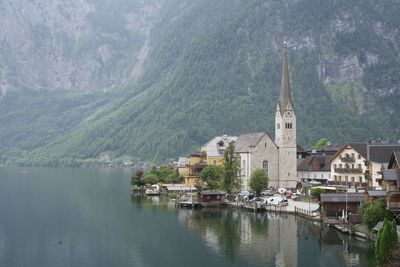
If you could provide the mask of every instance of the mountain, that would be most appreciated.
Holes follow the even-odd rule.
[[[323,136],[337,143],[353,140],[365,140],[378,137],[398,142],[400,134],[400,65],[399,60],[400,32],[400,4],[396,0],[374,1],[351,1],[289,0],[285,1],[263,0],[202,0],[138,1],[131,11],[147,18],[143,40],[137,43],[118,34],[121,28],[125,29],[129,1],[117,1],[114,10],[110,1],[82,1],[78,5],[95,5],[95,14],[103,9],[105,17],[112,16],[109,20],[100,16],[96,23],[104,28],[85,27],[88,43],[96,43],[98,33],[119,37],[125,45],[116,46],[122,51],[109,67],[89,69],[93,74],[84,77],[100,77],[95,79],[77,79],[79,86],[72,86],[67,82],[60,86],[51,82],[46,86],[39,86],[27,78],[23,83],[12,82],[23,78],[26,73],[22,68],[17,80],[1,74],[1,82],[9,88],[0,101],[0,162],[39,165],[73,165],[83,161],[101,159],[160,160],[185,154],[198,148],[215,135],[263,131],[274,132],[274,116],[280,81],[283,39],[288,41],[290,68],[296,113],[298,120],[298,143],[307,147]],[[82,65],[91,63],[93,48],[81,53]],[[38,61],[35,71],[48,77],[49,66]],[[76,18],[81,10],[70,4],[70,18]],[[110,26],[113,17],[125,17],[122,24]],[[80,64],[74,57],[66,57],[65,62]],[[136,10],[151,10],[151,16],[141,13]],[[15,56],[2,48],[0,54]],[[136,59],[128,67],[129,55]],[[94,17],[90,14],[84,15],[82,21]],[[76,32],[53,26],[62,32]],[[61,68],[59,72],[70,73],[68,68]],[[1,69],[14,69],[7,63]],[[126,76],[136,68],[137,75]],[[14,56],[14,66],[21,62]],[[49,24],[58,25],[49,18]],[[64,46],[70,41],[60,41]],[[54,10],[50,9],[47,14],[53,14]],[[57,45],[57,39],[50,43]],[[43,52],[41,58],[49,54]]]

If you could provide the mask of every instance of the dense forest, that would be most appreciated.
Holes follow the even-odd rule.
[[[322,136],[337,144],[348,141],[365,141],[376,137],[395,142],[400,141],[400,49],[400,4],[396,0],[374,1],[324,1],[226,0],[216,1],[172,0],[158,1],[159,10],[151,25],[146,43],[149,47],[140,76],[125,84],[114,86],[112,90],[78,90],[70,87],[59,90],[24,88],[10,88],[0,96],[0,163],[34,165],[73,165],[100,160],[159,161],[184,155],[197,149],[214,136],[225,134],[233,135],[261,131],[274,132],[274,118],[280,83],[283,39],[288,41],[290,71],[297,119],[298,143],[309,148]],[[118,31],[118,25],[106,31]],[[127,46],[122,49],[138,49]]]

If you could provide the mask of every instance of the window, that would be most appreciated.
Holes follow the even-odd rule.
[[[280,129],[280,123],[277,123],[277,129]]]
[[[362,177],[360,175],[359,177],[359,181],[361,184],[362,180]]]
[[[358,168],[361,169],[362,168],[360,163],[359,165],[358,163]]]
[[[351,157],[354,158],[354,153],[351,153]]]
[[[337,167],[337,164],[334,164],[334,169],[338,168]]]
[[[268,176],[268,161],[263,161],[263,168],[267,176]]]
[[[267,143],[265,143],[265,149],[267,147]]]
[[[355,182],[355,177],[351,177],[352,184],[353,183]]]
[[[352,164],[352,169],[354,169],[354,164]]]
[[[342,168],[343,165],[341,164],[339,164],[339,168]]]
[[[345,176],[345,181],[348,182],[348,176]]]
[[[334,175],[334,180],[337,181],[337,175]]]
[[[217,164],[216,160],[214,160],[213,163],[215,166]]]
[[[285,128],[288,129],[292,129],[292,123],[285,123]]]
[[[358,159],[361,159],[361,155],[359,153],[358,155]]]

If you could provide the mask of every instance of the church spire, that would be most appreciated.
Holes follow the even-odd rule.
[[[292,108],[294,107],[291,94],[291,90],[289,72],[288,61],[287,42],[284,42],[284,47],[283,64],[280,95],[279,98],[279,108],[282,115],[285,111],[288,104],[289,102]]]

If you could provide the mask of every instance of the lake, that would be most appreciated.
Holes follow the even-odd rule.
[[[0,266],[35,266],[39,267],[52,266],[188,266],[369,266],[375,266],[373,243],[350,237],[293,215],[265,214],[256,214],[233,209],[212,209],[192,210],[178,209],[164,198],[135,196],[130,193],[130,171],[118,169],[61,169],[31,168],[0,168]]]

